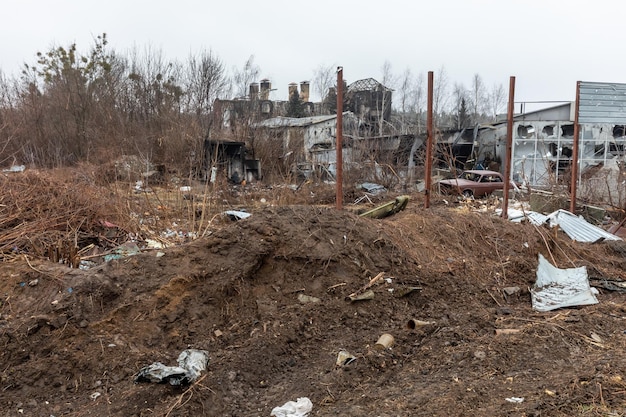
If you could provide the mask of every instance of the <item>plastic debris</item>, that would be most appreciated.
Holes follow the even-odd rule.
[[[224,215],[228,216],[231,220],[242,220],[247,218],[251,216],[251,214],[243,211],[229,210],[224,212]]]
[[[108,262],[112,260],[116,260],[139,254],[141,251],[137,244],[133,242],[128,242],[119,246],[113,250],[113,252],[104,256],[104,261]]]
[[[25,165],[14,165],[7,169],[3,169],[3,172],[9,172],[13,173],[20,172],[24,172],[26,168]]]
[[[539,262],[536,274],[537,278],[535,284],[531,290],[532,304],[533,308],[538,311],[548,311],[560,308],[594,304],[599,303],[594,294],[594,290],[590,287],[586,267],[563,269],[556,268],[551,264],[539,253]]]
[[[167,366],[159,362],[156,362],[141,369],[138,373],[135,379],[136,383],[141,382],[168,383],[175,386],[189,384],[196,380],[202,372],[207,369],[209,358],[208,352],[203,350],[187,349],[180,353],[177,361],[179,366]]]
[[[278,407],[273,408],[270,415],[276,417],[304,417],[308,415],[308,413],[312,411],[313,405],[310,399],[306,397],[302,397],[297,399],[297,401],[289,401],[283,405]]]
[[[387,190],[384,186],[374,183],[370,183],[366,182],[361,184],[360,187],[368,193],[375,195],[382,193],[387,192]]]
[[[356,357],[349,352],[345,350],[341,350],[338,354],[336,362],[337,367],[338,366],[346,366],[355,361]]]
[[[520,397],[509,397],[505,399],[507,402],[516,403],[522,403],[524,400],[524,398]]]

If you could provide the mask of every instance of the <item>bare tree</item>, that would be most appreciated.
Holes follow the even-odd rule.
[[[415,94],[415,82],[410,68],[406,68],[400,80],[398,89],[399,97],[399,101],[398,110],[400,114],[400,129],[402,134],[408,133],[409,127],[409,113],[415,111],[415,107],[413,102],[413,98]]]
[[[442,114],[446,111],[449,98],[448,90],[449,84],[448,76],[444,66],[442,65],[435,76],[433,90],[433,115],[435,124],[439,124]]]
[[[457,130],[467,127],[469,123],[467,115],[467,110],[466,106],[467,100],[467,91],[464,85],[460,83],[455,83],[452,96],[454,101],[453,118]]]
[[[254,61],[254,55],[251,55],[240,70],[236,68],[233,71],[233,80],[234,92],[236,97],[244,97],[248,96],[249,88],[250,84],[257,81],[261,70],[259,66]]]
[[[337,71],[336,69],[337,65],[331,64],[329,65],[322,65],[318,66],[314,72],[313,79],[313,83],[314,90],[319,96],[321,102],[327,95],[330,88],[336,84],[336,75]]]
[[[472,123],[475,124],[479,123],[481,116],[483,113],[487,103],[486,103],[488,99],[485,85],[480,75],[476,73],[473,77],[472,81],[471,94],[471,103],[472,119]]]
[[[386,59],[381,68],[381,78],[380,82],[382,85],[382,90],[380,96],[380,101],[377,105],[379,113],[378,122],[378,134],[382,136],[384,134],[385,116],[391,108],[391,94],[387,94],[387,89],[392,90],[395,88],[397,78],[393,73],[391,63]]]
[[[506,93],[503,84],[494,84],[489,94],[489,110],[493,121],[496,121],[499,113],[503,111],[506,105],[507,101]]]
[[[417,133],[418,135],[422,133],[422,117],[424,110],[426,106],[425,99],[426,95],[424,89],[424,73],[419,73],[416,79],[414,94],[413,100],[414,100],[415,111],[417,118]]]
[[[210,133],[210,116],[215,100],[226,94],[229,86],[229,82],[224,65],[220,58],[211,50],[204,50],[196,55],[191,55],[187,61],[185,83],[187,110],[196,115],[197,122],[202,130],[204,137],[209,137]]]

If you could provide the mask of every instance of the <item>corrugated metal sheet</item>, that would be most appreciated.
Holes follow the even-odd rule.
[[[606,240],[622,240],[621,238],[589,223],[584,219],[564,210],[558,210],[549,215],[550,223],[551,226],[557,225],[573,240],[580,242],[594,243]]]
[[[579,123],[601,123],[626,124],[626,84],[614,83],[588,82],[580,82],[579,101]]]

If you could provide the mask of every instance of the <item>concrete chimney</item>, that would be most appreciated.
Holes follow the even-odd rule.
[[[256,83],[251,83],[249,87],[249,99],[251,100],[255,100],[259,98],[259,84],[255,82]]]
[[[262,79],[260,83],[260,99],[263,100],[269,100],[269,95],[271,88],[271,84],[270,80],[266,79]]]
[[[293,82],[288,85],[288,96],[290,100],[294,94],[297,95],[298,93],[298,87],[297,83]]]
[[[302,81],[300,84],[300,97],[303,102],[309,102],[309,82],[307,81]]]

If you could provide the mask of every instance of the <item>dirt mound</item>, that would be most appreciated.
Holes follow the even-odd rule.
[[[1,368],[0,407],[2,415],[131,416],[269,416],[272,408],[299,397],[309,397],[315,406],[311,415],[376,416],[423,415],[583,415],[590,410],[605,413],[623,411],[626,361],[619,353],[625,348],[623,295],[609,291],[600,294],[600,305],[541,314],[531,310],[528,288],[533,284],[538,252],[562,266],[585,265],[596,278],[623,278],[624,259],[618,246],[574,244],[561,235],[526,224],[513,224],[490,215],[458,210],[441,205],[424,211],[416,199],[403,212],[384,220],[364,219],[351,212],[311,206],[269,207],[253,211],[250,218],[217,226],[209,236],[172,249],[150,250],[85,270],[17,258],[2,265],[0,325]],[[138,369],[157,361],[173,366],[180,352],[190,347],[209,351],[209,371],[189,387],[133,382]],[[393,334],[396,342],[386,350],[374,346],[383,333]],[[342,349],[356,358],[348,364],[336,365]],[[496,336],[495,329],[514,329],[519,333]],[[507,296],[506,287],[520,288]]]

